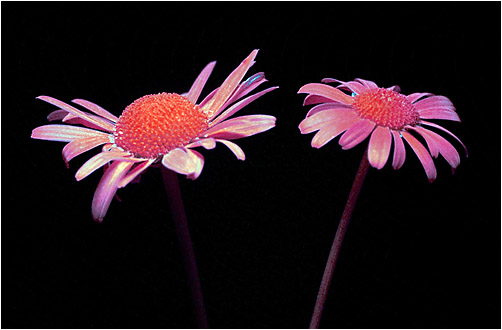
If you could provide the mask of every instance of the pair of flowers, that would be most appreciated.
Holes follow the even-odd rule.
[[[145,96],[135,101],[124,110],[121,116],[117,117],[94,103],[79,98],[71,101],[92,112],[85,112],[52,97],[42,96],[37,97],[59,108],[48,115],[48,121],[60,120],[68,124],[79,124],[83,126],[51,124],[35,128],[31,137],[37,139],[68,142],[63,149],[63,158],[67,165],[72,158],[103,144],[102,152],[89,159],[76,173],[76,179],[81,180],[103,166],[107,167],[95,192],[92,204],[92,216],[97,221],[102,221],[118,188],[124,188],[150,166],[159,162],[168,169],[193,179],[199,177],[204,165],[204,156],[193,148],[214,149],[217,142],[226,145],[240,161],[245,159],[245,153],[233,140],[258,134],[274,127],[276,118],[268,115],[251,115],[229,118],[252,101],[279,87],[272,87],[248,96],[256,88],[267,81],[263,73],[254,74],[243,81],[245,75],[254,62],[258,50],[253,50],[249,56],[229,75],[220,87],[210,93],[197,104],[201,92],[213,69],[216,62],[209,63],[201,72],[188,92],[183,94],[165,93]],[[396,170],[403,165],[406,155],[403,139],[408,143],[421,162],[430,181],[436,179],[436,171],[432,158],[441,154],[453,169],[461,162],[458,152],[446,139],[423,126],[433,127],[449,134],[466,148],[457,137],[444,128],[426,119],[438,119],[460,121],[453,105],[448,98],[427,93],[414,93],[406,96],[399,93],[400,87],[380,88],[373,82],[361,79],[348,82],[327,78],[322,83],[338,83],[337,88],[321,83],[306,84],[298,93],[308,93],[303,105],[315,105],[299,125],[301,133],[305,134],[317,131],[312,141],[312,146],[319,148],[341,134],[339,142],[343,149],[349,149],[364,141],[369,135],[368,160],[373,167],[380,169],[387,163],[393,140],[394,144],[392,165]],[[422,144],[411,132],[416,132],[425,140],[429,151]]]

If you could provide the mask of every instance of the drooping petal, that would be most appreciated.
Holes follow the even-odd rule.
[[[434,142],[435,146],[440,153],[454,170],[460,163],[460,157],[456,149],[444,138],[435,132],[431,131],[417,125],[414,129],[421,135],[423,136],[425,140],[429,143],[429,141]]]
[[[353,125],[340,137],[339,144],[341,145],[343,150],[347,150],[352,148],[357,145],[361,142],[366,139],[373,130],[375,126],[375,123],[369,120],[361,119],[360,121]]]
[[[107,119],[115,123],[118,121],[118,117],[117,117],[100,106],[92,102],[86,100],[80,99],[75,99],[71,101],[93,112],[98,115]]]
[[[316,148],[320,148],[343,132],[359,122],[361,119],[356,115],[351,113],[350,115],[343,116],[336,120],[332,120],[328,122],[324,123],[323,127],[319,130],[313,138],[311,142],[311,146]]]
[[[239,160],[245,160],[245,155],[242,149],[236,144],[230,141],[221,139],[217,139],[216,141],[221,143],[227,146],[234,154]]]
[[[197,165],[187,153],[185,149],[177,148],[168,152],[162,159],[162,164],[167,168],[176,172],[180,174],[188,175],[195,172],[197,169]]]
[[[275,125],[276,118],[268,115],[248,115],[229,119],[214,126],[208,129],[205,134],[205,137],[210,137],[231,140],[251,136],[273,128]]]
[[[383,168],[387,161],[390,153],[391,143],[391,136],[390,129],[386,127],[378,126],[373,132],[370,138],[368,149],[368,159],[371,165],[376,168],[379,169]]]
[[[107,121],[103,119],[99,120],[98,119],[87,114],[67,104],[54,98],[47,96],[39,96],[37,98],[60,108],[69,112],[76,116],[88,121],[93,124],[98,126],[110,132],[113,131],[114,126]]]
[[[93,137],[100,136],[108,139],[109,134],[103,132],[81,127],[77,127],[68,125],[62,125],[55,124],[51,125],[46,125],[35,128],[32,133],[31,137],[35,139],[40,139],[45,140],[65,142],[70,142],[77,139]]]
[[[213,61],[208,64],[201,72],[191,87],[190,90],[187,95],[188,100],[192,103],[195,104],[200,95],[200,94],[206,83],[208,79],[211,74],[214,67],[217,61]]]
[[[131,155],[127,152],[119,151],[112,151],[108,152],[102,152],[89,159],[87,162],[82,165],[75,175],[76,180],[79,181],[83,179],[89,175],[93,172],[107,163],[114,160],[127,161],[134,162],[141,161],[141,159],[137,159],[129,156]]]
[[[155,160],[156,159],[149,159],[139,164],[120,180],[117,185],[118,188],[122,188],[129,184],[132,181],[148,168]]]
[[[225,103],[235,90],[242,79],[250,67],[255,63],[254,60],[259,50],[253,50],[249,56],[232,72],[218,89],[218,90],[212,99],[206,104],[204,106],[202,110],[206,112],[210,118],[212,117],[215,112],[221,111],[221,106]]]
[[[65,145],[62,152],[64,160],[68,167],[69,161],[75,157],[93,148],[102,144],[109,143],[110,141],[108,137],[99,135],[101,136],[97,136],[84,138],[74,140]]]
[[[410,126],[406,128],[409,129],[413,130],[417,132],[423,137],[426,142],[429,149],[429,151],[432,157],[437,158],[439,154],[439,149],[437,144],[436,143],[435,139],[432,138],[421,130],[418,126],[414,127]]]
[[[63,120],[68,114],[69,113],[65,110],[63,110],[59,109],[61,110],[56,110],[50,113],[47,117],[48,121]]]
[[[219,116],[212,121],[209,126],[211,127],[221,122],[234,114],[241,109],[246,106],[253,101],[267,93],[280,87],[276,86],[264,90],[255,94],[252,95],[236,103],[226,110]]]
[[[434,127],[441,130],[445,132],[451,136],[459,142],[463,147],[467,157],[468,155],[468,151],[466,147],[459,138],[452,133],[448,130],[434,123],[422,120],[421,123],[429,126]]]
[[[425,119],[437,119],[450,120],[459,122],[461,121],[457,113],[454,111],[449,110],[441,108],[431,108],[419,111],[420,118]]]
[[[452,111],[455,111],[455,108],[451,101],[446,97],[445,96],[441,96],[433,95],[434,96],[427,97],[420,100],[414,103],[415,109],[420,112],[420,111],[430,109],[444,109]]]
[[[134,162],[114,161],[105,172],[99,183],[94,195],[92,203],[92,214],[95,221],[101,222],[106,214],[112,200],[118,188],[117,184],[132,166]]]
[[[424,146],[414,137],[409,133],[405,131],[402,131],[401,134],[411,147],[419,159],[425,171],[429,181],[431,182],[435,180],[437,174],[436,169],[431,156]]]
[[[346,104],[351,104],[353,100],[352,97],[344,93],[338,89],[331,86],[319,83],[310,83],[301,87],[298,93],[306,93],[321,96],[329,99],[335,101],[340,102]]]
[[[343,120],[347,118],[354,120],[359,117],[352,111],[347,111],[347,109],[339,108],[332,109],[324,109],[324,111],[319,111],[306,118],[299,124],[299,128],[302,134],[307,134],[320,129],[325,126],[329,126],[332,121],[336,121]]]
[[[390,130],[393,136],[394,146],[394,152],[392,165],[395,170],[399,169],[404,164],[406,156],[406,151],[401,136],[399,132],[394,130]]]
[[[209,150],[215,148],[216,144],[216,143],[215,139],[211,138],[202,138],[185,146],[187,147],[185,148],[192,148],[201,146]]]
[[[187,178],[193,180],[197,179],[200,175],[202,171],[204,164],[204,157],[198,152],[194,150],[188,149],[187,150],[187,155],[191,158],[195,165],[195,171],[187,175]]]

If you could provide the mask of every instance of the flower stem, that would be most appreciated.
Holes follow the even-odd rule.
[[[207,329],[208,325],[198,272],[187,221],[177,176],[176,173],[162,166],[160,166],[170,209],[175,225],[183,261],[188,280],[197,327],[201,329]]]
[[[335,266],[340,252],[341,246],[351,218],[359,194],[369,168],[369,164],[366,150],[361,161],[342,215],[330,252],[322,279],[312,317],[309,329],[315,329],[319,328],[320,321],[324,307]]]

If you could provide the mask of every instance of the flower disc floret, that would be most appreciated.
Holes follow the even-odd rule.
[[[358,115],[362,118],[370,120],[374,122],[378,125],[388,127],[397,130],[401,130],[407,125],[415,126],[419,122],[420,117],[418,112],[410,101],[403,95],[392,90],[384,88],[377,88],[365,91],[362,93],[354,96],[352,106]]]
[[[138,99],[128,106],[119,118],[114,131],[115,145],[139,157],[152,159],[166,154],[171,150],[189,143],[208,128],[208,116],[200,110],[198,106],[192,103],[185,97],[172,93],[160,93],[162,94],[147,95]]]

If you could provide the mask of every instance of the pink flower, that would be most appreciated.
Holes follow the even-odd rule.
[[[79,181],[106,164],[111,163],[105,172],[95,192],[92,204],[92,214],[94,219],[101,223],[118,188],[123,188],[154,163],[160,162],[167,168],[195,180],[201,173],[204,163],[204,157],[192,148],[199,147],[212,150],[218,142],[224,144],[241,160],[245,160],[245,154],[239,146],[231,141],[263,132],[274,127],[276,118],[268,115],[249,115],[227,119],[255,99],[279,87],[272,87],[244,98],[242,98],[266,81],[263,73],[258,73],[241,82],[248,70],[254,63],[258,50],[254,50],[226,79],[220,87],[212,92],[197,105],[197,100],[216,63],[211,61],[201,72],[188,92],[182,95],[164,93],[144,96],[130,104],[118,118],[96,104],[80,99],[71,101],[94,113],[85,112],[63,102],[48,96],[39,96],[38,98],[60,108],[47,116],[49,121],[61,119],[67,124],[80,124],[89,128],[69,125],[44,125],[33,130],[31,137],[35,139],[68,142],[63,149],[63,158],[67,164],[74,157],[97,146],[104,145],[102,151],[87,161],[77,172],[75,177]]]
[[[335,88],[331,86],[319,83],[313,83],[303,86],[298,93],[308,93],[303,105],[317,104],[308,113],[306,118],[300,123],[299,127],[302,134],[318,131],[310,144],[314,147],[319,148],[342,133],[339,143],[344,150],[354,147],[370,136],[368,148],[368,160],[373,167],[380,169],[385,165],[389,157],[392,141],[394,142],[394,150],[392,163],[393,169],[398,169],[403,165],[406,155],[403,137],[418,157],[425,170],[428,179],[432,182],[436,177],[436,170],[432,157],[437,157],[440,153],[454,170],[460,164],[460,158],[458,152],[446,139],[424,126],[433,127],[447,133],[455,139],[467,150],[461,141],[445,128],[424,119],[438,119],[460,121],[453,105],[448,98],[427,93],[415,93],[408,95],[400,94],[398,85],[388,88],[380,88],[374,82],[361,79],[349,82],[345,82],[330,78],[326,78],[321,81],[325,83],[336,82],[340,84]],[[429,151],[410,133],[415,132],[424,139],[428,147]],[[348,91],[353,94],[349,95],[342,91]]]

